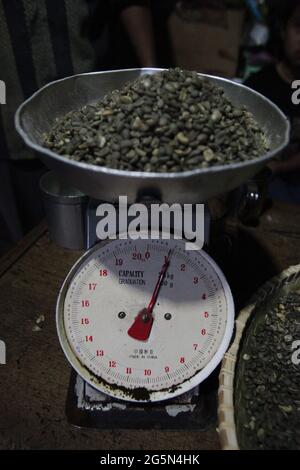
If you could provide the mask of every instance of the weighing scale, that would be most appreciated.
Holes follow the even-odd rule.
[[[67,404],[68,419],[74,424],[99,428],[137,428],[204,429],[213,421],[216,410],[216,393],[210,382],[213,373],[229,345],[234,325],[234,306],[229,286],[223,273],[205,250],[186,250],[185,241],[174,238],[163,239],[164,227],[160,226],[156,237],[134,240],[129,237],[89,244],[90,248],[71,269],[58,295],[57,308],[57,330],[62,348],[73,369]],[[263,168],[267,161],[283,149],[288,141],[289,127],[287,119],[275,105],[261,95],[239,84],[216,77],[208,77],[223,89],[234,104],[247,106],[266,133],[271,149],[266,155],[251,161],[171,174],[122,171],[76,162],[60,156],[42,146],[42,136],[51,126],[54,119],[72,110],[97,101],[108,92],[146,73],[156,73],[160,69],[135,69],[78,75],[49,84],[37,92],[19,108],[16,117],[17,130],[28,145],[39,153],[46,164],[69,183],[96,201],[115,202],[119,195],[127,195],[129,204],[146,197],[169,203],[193,204],[206,201],[239,186]]]

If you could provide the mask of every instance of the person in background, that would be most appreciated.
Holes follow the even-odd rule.
[[[275,26],[275,39],[273,43],[277,58],[276,62],[263,68],[262,70],[252,75],[244,84],[263,94],[277,105],[286,115],[289,119],[291,124],[291,139],[289,145],[280,158],[270,163],[270,167],[273,173],[273,177],[270,183],[270,193],[271,197],[288,202],[296,203],[300,203],[300,105],[293,104],[292,99],[292,95],[294,91],[292,88],[292,82],[300,78],[300,0],[285,0],[285,2],[277,2],[275,13],[273,11],[273,24],[271,28]]]
[[[92,71],[119,68],[114,50],[119,45],[113,35],[115,22],[121,21],[137,58],[137,66],[155,66],[155,57],[150,2],[145,0],[0,0],[0,79],[6,84],[6,104],[0,105],[0,251],[3,231],[11,241],[16,241],[28,230],[40,221],[43,214],[38,182],[45,168],[34,153],[25,146],[17,134],[14,125],[14,115],[19,105],[39,88],[52,81],[72,75]]]

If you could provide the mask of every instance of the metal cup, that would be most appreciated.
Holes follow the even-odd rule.
[[[47,222],[49,229],[50,239],[62,247],[72,249],[84,249],[86,245],[86,209],[88,201],[88,197],[80,191],[70,186],[57,176],[54,172],[50,171],[42,176],[40,180],[40,188],[43,194]]]

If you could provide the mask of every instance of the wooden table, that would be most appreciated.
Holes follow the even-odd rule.
[[[0,261],[0,339],[6,343],[7,351],[7,364],[0,367],[0,449],[168,449],[219,449],[218,438],[215,426],[205,432],[182,432],[152,430],[148,431],[109,430],[105,431],[81,430],[71,426],[67,421],[65,415],[65,403],[70,374],[70,368],[59,345],[55,324],[55,305],[58,291],[67,272],[80,255],[80,252],[69,251],[58,247],[49,240],[46,225],[42,224],[35,229]],[[265,213],[258,228],[245,228],[232,219],[227,220],[224,230],[235,234],[240,241],[240,234],[248,240],[254,241],[255,247],[259,246],[259,259],[249,253],[246,257],[250,266],[255,268],[262,260],[269,260],[264,276],[277,273],[289,266],[298,262],[300,257],[300,208],[277,203]],[[248,245],[242,243],[232,259],[236,274],[231,274],[235,290],[238,286]],[[36,319],[43,314],[46,320],[41,324],[41,331],[33,331]],[[247,281],[247,288],[244,292],[245,296],[253,290],[261,276],[256,276],[254,284]],[[266,257],[261,259],[261,252]]]

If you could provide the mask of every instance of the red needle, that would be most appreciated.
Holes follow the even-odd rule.
[[[161,286],[166,273],[170,263],[170,258],[173,250],[169,250],[168,255],[165,260],[161,270],[155,287],[151,298],[147,308],[141,310],[136,317],[134,322],[128,330],[128,335],[137,340],[144,341],[148,339],[150,335],[152,327],[153,321],[153,317],[152,312],[156,302],[159,292]]]

